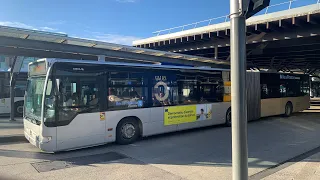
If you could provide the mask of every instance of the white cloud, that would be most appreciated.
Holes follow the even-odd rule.
[[[48,31],[52,32],[56,32],[58,29],[50,27],[45,26],[43,27],[37,27],[23,23],[19,22],[4,21],[0,21],[0,25],[5,26],[20,28],[34,30]]]
[[[39,30],[33,26],[29,25],[19,22],[2,21],[1,22],[0,20],[0,25],[5,26],[15,27],[20,28],[30,29],[35,30]]]
[[[40,30],[45,31],[56,31],[57,29],[49,27],[40,27]]]
[[[93,35],[89,39],[111,43],[126,45],[130,45],[131,46],[133,41],[140,39],[140,38],[133,36],[129,36],[117,34],[108,34],[96,32],[92,32]]]
[[[89,34],[88,39],[99,41],[101,41],[111,43],[126,45],[132,45],[132,42],[141,38],[134,36],[130,36],[118,34],[112,34],[97,32],[92,32],[86,31],[85,30],[86,34]],[[29,29],[36,30],[48,31],[61,33],[66,34],[65,32],[59,32],[58,29],[50,27],[45,26],[41,27],[37,27],[19,22],[1,21],[0,20],[0,25],[13,27]],[[133,0],[125,0],[128,1],[135,1]]]
[[[137,0],[116,0],[117,2],[124,3],[133,3],[139,1]]]

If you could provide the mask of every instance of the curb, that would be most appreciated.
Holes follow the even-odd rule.
[[[279,163],[278,164],[266,169],[259,172],[250,176],[249,175],[249,180],[259,180],[269,176],[272,176],[273,174],[294,164],[308,158],[313,155],[320,152],[320,146],[317,147],[312,149],[296,156],[294,157]]]

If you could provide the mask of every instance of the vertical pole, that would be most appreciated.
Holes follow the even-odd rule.
[[[102,61],[105,62],[105,55],[98,55],[98,61]]]
[[[10,108],[11,106],[10,110],[11,108],[10,117],[10,121],[15,121],[14,117],[15,115],[15,108],[16,108],[14,104],[15,90],[14,92],[15,82],[15,77],[16,73],[10,73]]]
[[[15,67],[17,60],[17,58],[19,57],[15,56],[11,65],[10,76],[10,111],[11,109],[10,114],[10,121],[15,121],[14,116],[15,118],[15,111],[14,100],[15,94],[14,90],[15,84],[15,79],[16,79],[15,77],[16,73],[14,72],[15,68]]]
[[[248,180],[248,160],[247,137],[247,110],[246,87],[246,32],[245,34],[246,28],[245,17],[240,11],[239,0],[230,0],[230,6],[231,35],[230,39],[231,51],[231,103],[232,113],[232,160],[233,180]]]
[[[218,46],[216,46],[214,47],[215,53],[215,59],[218,59]]]

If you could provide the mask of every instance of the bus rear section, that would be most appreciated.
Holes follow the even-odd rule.
[[[310,90],[310,79],[308,74],[277,73],[272,73],[260,71],[247,71],[246,77],[246,81],[247,105],[247,116],[249,121],[258,119],[264,117],[279,115],[289,116],[293,113],[302,111],[310,107],[310,98],[309,94]],[[229,87],[232,83],[228,84]]]
[[[276,115],[281,115],[290,116],[292,113],[302,111],[310,107],[310,79],[309,75],[305,74],[273,73],[260,73],[261,95],[261,117],[264,117]]]

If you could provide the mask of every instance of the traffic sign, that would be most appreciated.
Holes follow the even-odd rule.
[[[247,19],[259,12],[263,9],[269,6],[270,4],[270,0],[240,0],[240,4],[242,12],[243,13],[244,13],[246,19]]]

